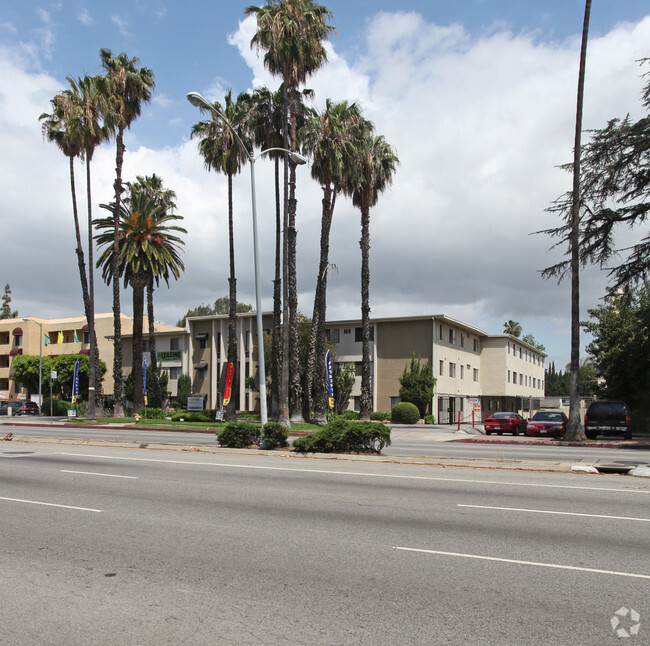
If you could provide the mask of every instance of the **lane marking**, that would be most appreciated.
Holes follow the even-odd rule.
[[[174,464],[182,465],[223,467],[235,469],[245,469],[305,473],[382,478],[463,483],[486,485],[513,486],[578,490],[609,492],[650,494],[650,489],[632,489],[549,484],[501,481],[496,482],[472,479],[447,478],[428,476],[418,476],[391,474],[367,473],[347,471],[324,470],[251,465],[237,465],[224,463],[183,460],[178,460],[114,456],[107,456],[92,454],[83,454],[63,452],[59,455],[110,460],[116,460]]]
[[[650,575],[597,569],[574,566],[509,559],[471,554],[450,552],[395,546],[392,548],[396,550],[421,553],[464,558],[514,564],[556,569],[561,569],[599,574],[603,574],[633,578],[637,578],[650,580]]]
[[[50,503],[40,501],[36,501],[23,499],[19,499],[4,497],[0,497],[0,500],[30,504],[54,507],[75,510],[91,512],[98,513],[102,513],[104,510],[73,506],[60,504]]]
[[[648,518],[614,516],[608,515],[592,514],[573,512],[568,512],[548,510],[503,507],[465,504],[457,504],[458,507],[474,508],[479,509],[499,510],[521,512],[562,515],[573,516],[619,520],[626,520],[644,522],[650,522]]]
[[[88,472],[68,470],[61,470],[61,472],[65,473],[78,474],[98,476],[107,477],[119,478],[130,479],[138,479],[138,476],[131,476],[110,474],[93,472]]]

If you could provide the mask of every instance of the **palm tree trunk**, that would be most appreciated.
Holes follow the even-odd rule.
[[[150,363],[152,368],[154,396],[153,407],[162,409],[163,405],[157,362],[157,355],[155,331],[154,318],[154,303],[153,296],[154,292],[153,281],[151,277],[147,286],[147,307],[149,335]]]
[[[232,362],[237,368],[237,338],[236,334],[237,322],[237,313],[236,308],[237,304],[235,268],[234,237],[232,195],[232,174],[228,174],[229,223],[229,256],[230,266],[229,289],[229,311],[228,334],[228,363]],[[234,379],[232,386],[232,391],[230,400],[226,407],[225,418],[228,422],[236,420],[236,415],[238,399],[238,380]]]
[[[362,339],[362,372],[360,406],[360,420],[369,422],[372,405],[370,377],[370,354],[369,350],[370,338],[370,328],[369,317],[370,313],[369,298],[369,282],[370,278],[369,263],[370,238],[369,231],[369,207],[364,205],[361,209],[361,238],[360,243],[362,255],[361,278],[361,289]]]
[[[114,417],[124,417],[123,402],[123,367],[121,321],[119,262],[119,226],[121,194],[123,190],[122,183],[122,171],[124,151],[123,137],[124,129],[119,128],[116,138],[116,178],[114,183],[115,197],[114,224],[114,233],[112,267],[113,308],[114,324],[114,355],[113,370],[114,388],[113,392],[114,402]]]
[[[131,278],[131,285],[133,292],[133,335],[132,339],[133,353],[133,364],[132,368],[133,380],[133,412],[135,413],[139,410],[144,407],[143,361],[143,320],[144,298],[144,291],[147,279],[139,276]]]
[[[275,268],[275,275],[273,283],[273,327],[271,357],[271,419],[277,420],[279,415],[279,396],[281,375],[282,349],[282,330],[281,326],[282,316],[282,284],[281,269],[282,247],[281,243],[282,237],[279,172],[279,159],[277,156],[274,161],[275,165],[276,225]]]
[[[579,295],[579,272],[580,266],[579,255],[580,209],[581,140],[584,93],[584,84],[591,0],[586,0],[581,48],[577,100],[574,150],[571,233],[571,359],[570,404],[569,418],[565,439],[572,441],[582,441],[586,440],[580,413],[579,375],[580,363],[580,318]]]
[[[98,351],[96,339],[94,313],[94,269],[93,246],[92,209],[90,162],[90,156],[86,152],[86,176],[88,223],[88,252],[89,260],[88,283],[88,299],[84,293],[85,310],[88,327],[89,349],[89,383],[87,419],[96,420],[96,405],[98,396],[101,396],[101,375],[98,380],[99,367],[98,362]]]

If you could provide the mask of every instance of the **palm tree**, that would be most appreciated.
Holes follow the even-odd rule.
[[[510,320],[503,324],[504,328],[503,333],[519,338],[521,335],[523,330],[521,325],[518,321]]]
[[[158,370],[154,317],[154,285],[159,286],[160,276],[150,275],[147,287],[147,314],[149,333],[150,356],[153,380],[154,400],[152,404],[154,408],[162,408],[163,403]],[[139,191],[144,192],[151,198],[160,202],[166,212],[173,213],[176,208],[176,195],[174,191],[163,187],[163,180],[155,174],[146,177],[136,176],[136,183],[127,182],[129,193],[128,201],[132,199],[133,193]],[[167,278],[163,277],[167,283]]]
[[[583,27],[579,68],[574,149],[570,245],[571,253],[571,354],[570,407],[567,428],[564,438],[571,441],[586,441],[586,436],[581,423],[580,406],[580,385],[579,381],[580,363],[580,330],[579,285],[580,254],[579,243],[580,232],[581,148],[582,117],[584,97],[584,85],[591,0],[586,0]]]
[[[369,282],[370,278],[369,263],[370,235],[369,230],[370,218],[369,214],[370,208],[376,205],[379,195],[391,184],[393,175],[399,161],[395,151],[386,141],[383,136],[376,136],[371,132],[365,131],[354,143],[356,154],[353,164],[354,168],[347,182],[346,191],[352,198],[353,205],[361,210],[361,238],[360,243],[362,256],[361,271],[362,354],[362,373],[360,407],[360,416],[362,420],[369,420],[372,406],[370,382],[370,356],[369,352],[370,330]]]
[[[122,174],[124,151],[124,132],[140,114],[143,102],[148,102],[151,98],[152,91],[155,86],[153,74],[147,67],[138,68],[139,58],[129,58],[124,52],[114,57],[110,49],[100,49],[101,63],[107,75],[102,78],[102,88],[107,104],[107,109],[104,116],[106,124],[115,133],[116,143],[116,178],[114,184],[115,198],[112,259],[115,264],[112,269],[113,274],[117,276],[119,272],[119,241],[120,227],[119,216],[121,212]],[[118,280],[113,280],[114,342],[114,416],[123,417],[122,393],[123,385],[120,297]]]
[[[239,173],[248,156],[249,140],[244,128],[245,112],[245,101],[232,101],[232,90],[228,90],[225,97],[225,110],[217,101],[213,105],[215,110],[227,119],[231,127],[221,120],[202,121],[192,127],[191,138],[199,138],[199,149],[206,167],[226,174],[228,179],[229,256],[230,260],[229,295],[228,353],[228,361],[237,366],[237,338],[236,334],[237,312],[233,217],[232,182],[233,176]],[[226,408],[226,420],[236,420],[237,394],[236,387]],[[237,129],[238,139],[231,128]],[[240,138],[246,147],[241,147]]]
[[[336,104],[328,98],[323,112],[312,111],[304,129],[304,148],[312,158],[311,173],[313,178],[319,182],[323,191],[321,224],[319,269],[317,273],[307,367],[306,410],[311,411],[311,395],[314,390],[314,418],[317,423],[326,423],[327,402],[325,374],[325,335],[327,278],[329,269],[329,238],[333,214],[337,196],[344,188],[347,179],[352,171],[352,163],[355,157],[353,143],[363,130],[371,130],[372,125],[361,116],[361,112],[357,104],[344,101]],[[316,380],[313,387],[314,376]]]
[[[264,65],[271,73],[283,77],[287,112],[285,116],[284,147],[297,152],[297,121],[299,98],[298,87],[327,62],[324,40],[335,29],[326,22],[332,16],[329,9],[310,0],[270,0],[263,7],[251,6],[244,11],[248,15],[255,15],[257,20],[257,30],[251,41],[251,46],[264,50]],[[298,421],[302,418],[298,331],[296,263],[296,245],[297,233],[295,224],[297,200],[295,196],[296,166],[285,158],[285,178],[289,166],[288,197],[285,191],[285,210],[287,214],[287,224],[285,228],[285,259],[283,265],[283,272],[285,296],[284,301],[283,360],[281,386],[280,422],[289,425],[289,399],[291,399],[292,417]]]
[[[144,293],[145,287],[153,280],[164,279],[167,283],[170,276],[179,277],[184,265],[179,255],[180,247],[184,242],[174,233],[186,233],[185,229],[169,222],[181,220],[183,216],[167,213],[165,206],[160,200],[136,189],[132,191],[129,199],[122,201],[117,216],[119,227],[117,263],[114,257],[114,227],[116,204],[101,204],[100,207],[110,211],[112,216],[94,221],[99,232],[96,237],[98,246],[103,249],[96,266],[102,267],[102,275],[107,284],[124,276],[124,286],[130,285],[133,291],[133,355],[134,411],[144,406],[142,359]],[[113,270],[116,263],[118,267],[118,274]]]

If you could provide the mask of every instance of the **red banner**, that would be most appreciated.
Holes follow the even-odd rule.
[[[229,362],[227,365],[225,383],[224,388],[223,405],[226,406],[229,402],[231,397],[233,380],[234,380],[235,370],[235,366],[233,362]]]

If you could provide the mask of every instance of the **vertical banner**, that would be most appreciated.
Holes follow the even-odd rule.
[[[325,357],[326,365],[327,380],[328,394],[328,405],[331,411],[334,407],[333,379],[332,369],[331,352],[328,350]]]
[[[233,381],[234,380],[235,368],[234,362],[228,362],[226,372],[226,376],[224,388],[223,401],[223,407],[227,406],[231,398]]]
[[[147,369],[146,358],[143,358],[143,380],[144,396],[144,400],[145,408],[148,404],[147,397],[147,378],[146,373]]]
[[[73,378],[72,391],[72,404],[75,405],[79,395],[79,379],[80,361],[78,358],[75,363]]]

